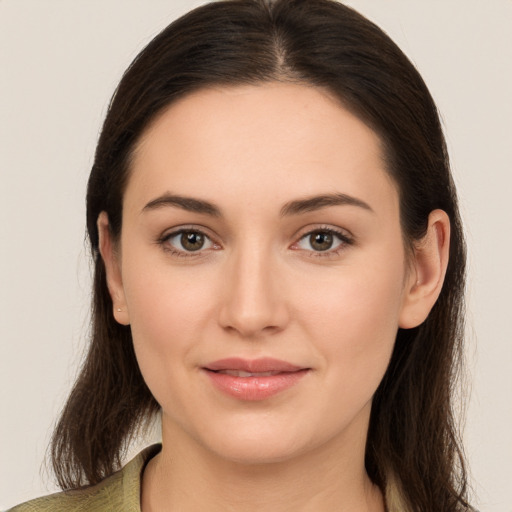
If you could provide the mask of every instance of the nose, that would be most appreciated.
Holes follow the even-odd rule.
[[[289,320],[289,311],[287,305],[285,289],[283,287],[282,268],[280,272],[278,262],[269,257],[269,251],[259,250],[252,250],[249,246],[246,250],[240,250],[230,258],[226,274],[223,281],[222,292],[222,301],[219,316],[220,325],[227,331],[236,332],[240,336],[246,338],[256,338],[269,334],[280,332],[285,328]]]

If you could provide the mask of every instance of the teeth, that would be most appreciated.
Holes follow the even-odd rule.
[[[235,370],[219,370],[218,373],[226,374],[231,376],[240,377],[263,377],[276,375],[282,372],[273,371],[252,373],[243,371]]]

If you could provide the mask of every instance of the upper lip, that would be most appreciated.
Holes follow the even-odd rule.
[[[204,368],[211,371],[230,370],[236,370],[251,373],[274,372],[293,372],[305,369],[304,367],[297,366],[288,362],[268,357],[249,360],[235,357],[218,360],[207,364]]]

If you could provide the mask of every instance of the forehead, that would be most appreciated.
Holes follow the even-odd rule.
[[[127,192],[137,190],[149,196],[169,191],[215,200],[227,196],[259,201],[270,196],[283,202],[294,196],[339,192],[355,195],[364,193],[367,200],[376,199],[384,186],[395,188],[385,168],[380,139],[370,128],[346,109],[325,90],[312,86],[277,83],[266,83],[260,85],[210,88],[195,92],[172,104],[154,121],[141,138],[134,155]]]

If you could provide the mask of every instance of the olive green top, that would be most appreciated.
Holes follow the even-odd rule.
[[[62,492],[39,498],[14,507],[9,512],[141,512],[140,503],[140,486],[142,473],[148,461],[161,450],[161,445],[154,445],[145,449],[119,471],[116,472],[96,485],[79,490]]]

